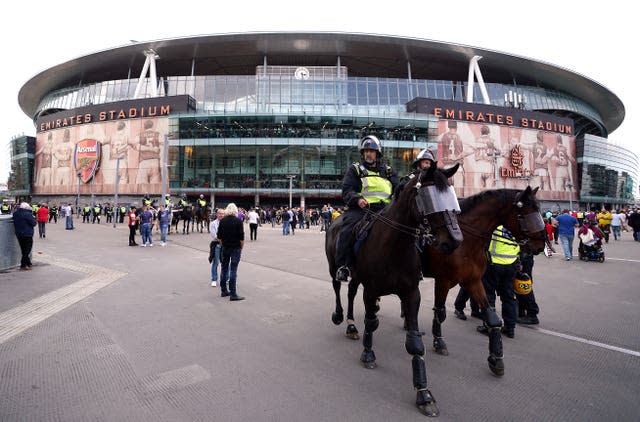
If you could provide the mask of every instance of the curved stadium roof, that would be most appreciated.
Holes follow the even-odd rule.
[[[538,87],[564,92],[589,104],[600,114],[606,130],[609,134],[621,125],[625,115],[624,105],[616,95],[600,84],[582,75],[548,63],[481,48],[429,40],[384,35],[332,32],[264,32],[193,36],[135,43],[90,54],[63,63],[41,72],[24,84],[19,93],[19,104],[27,115],[34,119],[41,99],[50,92],[63,88],[111,80],[126,79],[132,75],[137,76],[145,61],[142,51],[151,48],[158,52],[157,77],[188,75],[226,75],[254,75],[258,65],[263,65],[265,55],[269,65],[334,66],[339,55],[341,65],[348,67],[349,76],[399,78],[407,78],[407,62],[410,62],[412,78],[460,81],[466,81],[469,61],[475,55],[484,56],[480,64],[485,83],[514,84]]]

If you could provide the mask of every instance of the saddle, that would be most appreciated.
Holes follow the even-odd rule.
[[[365,214],[365,216],[353,226],[352,233],[355,240],[353,248],[354,254],[357,255],[369,234],[372,225],[375,220],[373,216],[378,214],[383,211],[381,209],[374,214]]]

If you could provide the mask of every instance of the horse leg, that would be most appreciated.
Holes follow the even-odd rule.
[[[332,314],[332,321],[335,325],[339,325],[344,321],[343,309],[340,296],[341,282],[336,280],[334,276],[332,279],[332,283],[335,295],[336,302],[336,306],[335,310]]]
[[[354,300],[358,290],[359,282],[353,278],[349,281],[348,290],[348,298],[347,321],[346,336],[353,340],[358,340],[360,337],[357,329],[355,325],[353,313],[354,305]],[[376,313],[379,309],[379,306],[376,306]]]
[[[418,314],[421,297],[417,285],[410,294],[401,299],[405,313],[405,322],[407,326],[405,345],[405,349],[412,357],[412,366],[413,382],[414,388],[417,390],[416,405],[422,414],[432,417],[439,415],[439,411],[436,405],[435,399],[427,387],[427,381],[426,364],[424,359],[425,349],[422,339],[422,334],[419,330],[418,323]]]
[[[378,327],[379,321],[376,315],[376,303],[377,297],[372,297],[368,296],[365,289],[364,297],[365,313],[364,323],[365,327],[365,331],[363,337],[363,344],[364,348],[360,359],[366,369],[372,369],[376,367],[376,359],[375,354],[372,348],[373,340],[373,333]]]
[[[473,283],[465,283],[464,287],[467,291],[471,299],[477,303],[483,316],[484,325],[488,328],[489,340],[489,356],[487,360],[491,371],[498,376],[504,375],[504,369],[503,353],[501,329],[502,325],[502,321],[496,312],[494,307],[490,306],[487,296],[481,281],[478,280]]]
[[[444,356],[448,356],[448,350],[442,334],[442,324],[446,318],[446,309],[445,304],[449,289],[449,283],[440,279],[436,279],[434,288],[435,292],[435,297],[433,310],[434,314],[432,325],[433,346],[436,353]]]

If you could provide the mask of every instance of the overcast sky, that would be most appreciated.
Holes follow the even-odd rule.
[[[19,1],[4,9],[0,21],[3,40],[0,113],[0,183],[7,180],[9,172],[9,140],[20,134],[35,136],[35,127],[18,105],[18,91],[30,78],[51,67],[90,53],[129,44],[130,40],[145,41],[195,35],[264,31],[338,31],[403,36],[468,45],[536,59],[572,70],[600,83],[619,97],[625,106],[626,115],[623,123],[608,139],[640,153],[640,141],[634,139],[635,127],[639,127],[640,89],[633,84],[639,80],[635,44],[640,37],[639,23],[631,2],[573,1],[541,0],[534,2],[461,0],[453,2],[407,1],[348,1],[344,0],[296,1],[230,1],[148,2],[112,0],[107,2],[63,1],[48,3]]]

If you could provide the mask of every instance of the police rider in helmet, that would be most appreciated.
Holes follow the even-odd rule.
[[[413,172],[420,170],[424,170],[429,168],[435,164],[435,159],[432,151],[427,148],[420,151],[413,162],[412,165]],[[394,194],[397,197],[406,184],[411,180],[410,175],[406,175],[400,179],[400,181]]]
[[[200,194],[198,201],[198,206],[199,204],[200,208],[205,208],[207,203],[205,199],[203,194]]]
[[[350,165],[344,177],[342,187],[342,197],[348,208],[342,216],[343,226],[338,236],[336,252],[336,263],[338,267],[336,274],[336,281],[347,281],[350,274],[349,267],[352,263],[353,258],[352,254],[353,237],[352,230],[354,225],[366,215],[365,208],[374,211],[378,211],[391,202],[392,194],[398,184],[398,177],[394,170],[382,160],[383,156],[381,142],[376,136],[368,135],[360,140],[358,147],[363,162],[356,162]]]

